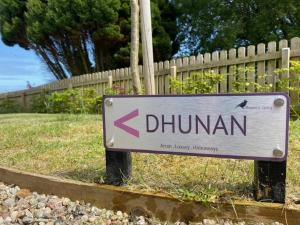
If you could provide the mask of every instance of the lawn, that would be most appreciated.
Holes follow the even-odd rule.
[[[35,114],[8,114],[0,116],[0,165],[36,173],[56,176],[91,182],[103,183],[105,172],[105,157],[102,136],[102,120],[100,115]],[[207,201],[214,201],[218,199],[231,198],[245,199],[252,198],[253,161],[209,158],[186,156],[165,155],[133,153],[133,175],[126,188],[151,192],[163,192],[180,198]],[[300,197],[300,120],[290,122],[290,134],[287,179],[287,193],[289,197],[295,196]]]

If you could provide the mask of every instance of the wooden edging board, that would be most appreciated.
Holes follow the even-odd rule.
[[[132,214],[142,213],[147,216],[155,217],[163,221],[182,221],[186,222],[191,221],[200,221],[205,218],[223,218],[248,220],[267,223],[268,222],[276,221],[290,225],[300,225],[300,206],[291,206],[275,203],[267,203],[247,201],[234,201],[231,203],[218,203],[204,204],[200,202],[188,201],[181,201],[163,194],[144,193],[135,191],[130,191],[123,187],[118,187],[107,185],[102,185],[80,182],[72,180],[49,176],[34,174],[4,167],[0,167],[0,181],[9,184],[14,184],[27,189],[41,193],[67,197],[73,200],[82,200],[102,208],[114,210],[120,210]]]

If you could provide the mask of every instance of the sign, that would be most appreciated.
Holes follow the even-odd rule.
[[[258,94],[231,94],[197,95],[141,96],[105,96],[103,102],[104,142],[107,150],[116,151],[130,151],[192,155],[231,158],[251,159],[273,161],[282,161],[286,159],[288,146],[289,99],[286,94],[278,93],[262,93]]]

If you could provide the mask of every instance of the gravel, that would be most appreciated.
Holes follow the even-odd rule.
[[[136,224],[137,225],[160,224],[171,224],[169,223],[162,223],[155,219],[142,216],[131,216],[123,212],[104,209],[100,209],[90,204],[79,201],[74,202],[67,198],[61,198],[51,195],[38,194],[25,189],[21,189],[17,186],[13,185],[5,185],[0,182],[0,225],[17,224],[22,224],[27,225],[31,224],[38,225],[44,225],[83,224],[126,225]],[[258,225],[265,225],[262,223],[252,223],[240,221],[238,222],[234,222],[230,220],[222,220],[204,219],[203,221],[196,223],[189,223],[192,225]],[[174,225],[186,225],[186,223],[178,222]],[[282,225],[281,223],[275,222],[270,225]]]

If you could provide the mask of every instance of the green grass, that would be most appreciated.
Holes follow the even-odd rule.
[[[102,140],[102,125],[101,116],[97,115],[33,114],[7,114],[0,116],[0,165],[32,172],[69,178],[77,180],[102,183],[105,175],[105,158]],[[252,198],[253,161],[209,158],[199,157],[166,155],[133,153],[133,176],[126,188],[151,192],[164,192],[180,198],[207,201],[214,201],[218,199],[236,198],[243,199]],[[290,133],[288,166],[287,189],[288,196],[300,196],[300,121],[298,120],[290,123]]]

